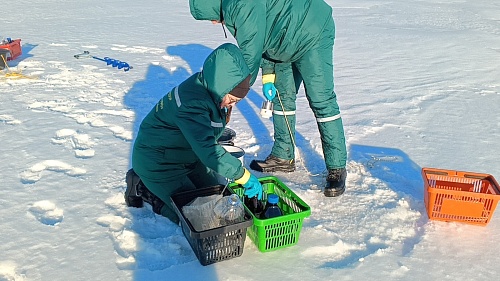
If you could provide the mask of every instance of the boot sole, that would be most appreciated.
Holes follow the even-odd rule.
[[[266,168],[259,166],[258,161],[257,163],[254,159],[250,164],[249,166],[252,170],[265,173],[280,172],[294,172],[295,170],[295,166],[286,168],[287,167],[279,166]]]
[[[287,168],[279,167],[281,168],[263,168],[259,166],[257,167],[251,164],[250,167],[252,170],[265,173],[282,172],[293,172],[295,171],[295,167]]]
[[[294,172],[295,170],[295,168],[284,169],[282,168],[263,168],[261,172],[267,173],[278,172]]]
[[[325,189],[324,191],[324,195],[327,197],[337,197],[341,195],[345,192],[345,186],[344,188],[339,190],[333,189]]]

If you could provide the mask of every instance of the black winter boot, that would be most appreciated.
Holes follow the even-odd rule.
[[[143,200],[151,205],[154,213],[159,214],[161,215],[161,211],[163,207],[165,204],[162,200],[151,192],[146,186],[142,184],[142,180],[141,183],[141,197]]]
[[[324,195],[327,197],[335,197],[339,196],[343,194],[345,190],[345,183],[347,175],[347,172],[345,168],[341,168],[337,169],[330,169],[327,176],[326,181],[326,186],[324,191]]]
[[[279,171],[284,172],[291,172],[295,171],[295,163],[294,159],[288,160],[279,158],[272,155],[270,155],[264,160],[252,160],[250,164],[250,168],[256,171],[263,172],[275,172]]]
[[[131,168],[127,173],[126,177],[127,187],[125,194],[125,201],[128,207],[134,207],[139,208],[143,207],[143,203],[144,201],[148,203],[152,206],[153,211],[158,214],[161,214],[161,210],[165,203],[158,197],[152,193],[147,188],[143,183],[138,175]]]
[[[234,140],[236,136],[236,132],[233,130],[227,127],[225,127],[223,132],[222,135],[218,138],[217,142],[221,145],[227,145],[234,146],[234,144],[233,140]]]
[[[143,201],[141,197],[139,189],[139,185],[142,184],[142,183],[139,177],[134,171],[135,170],[131,169],[126,173],[126,179],[127,187],[125,193],[125,201],[127,206],[130,207],[142,208],[143,206]]]

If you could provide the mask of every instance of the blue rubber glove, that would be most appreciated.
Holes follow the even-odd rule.
[[[267,100],[271,101],[275,98],[276,94],[276,90],[277,91],[275,86],[274,83],[267,83],[263,85],[263,93]]]
[[[275,74],[267,74],[262,76],[262,81],[263,85],[262,90],[265,97],[270,101],[274,99],[276,95],[277,90],[274,84],[275,80]]]
[[[240,179],[236,180],[235,182],[242,185],[245,189],[244,191],[244,195],[248,196],[250,198],[257,196],[257,197],[260,201],[262,198],[262,186],[258,179],[246,169],[243,175]]]
[[[250,198],[257,196],[258,200],[262,200],[262,185],[254,175],[251,175],[249,179],[246,184],[243,185],[245,188],[244,194]]]

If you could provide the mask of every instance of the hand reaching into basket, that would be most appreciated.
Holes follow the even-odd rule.
[[[256,177],[252,174],[246,169],[242,177],[234,181],[239,184],[240,184],[245,188],[244,193],[247,197],[252,198],[256,196],[257,196],[258,200],[262,200],[262,186],[257,177]]]

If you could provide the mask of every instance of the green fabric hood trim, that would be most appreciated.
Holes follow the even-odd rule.
[[[225,43],[214,50],[207,58],[204,63],[202,71],[200,75],[200,80],[206,88],[220,100],[246,78],[250,75],[250,71],[239,48],[235,45],[230,43]]]
[[[221,10],[222,0],[189,0],[190,11],[193,17],[197,20],[221,20],[220,16]]]

